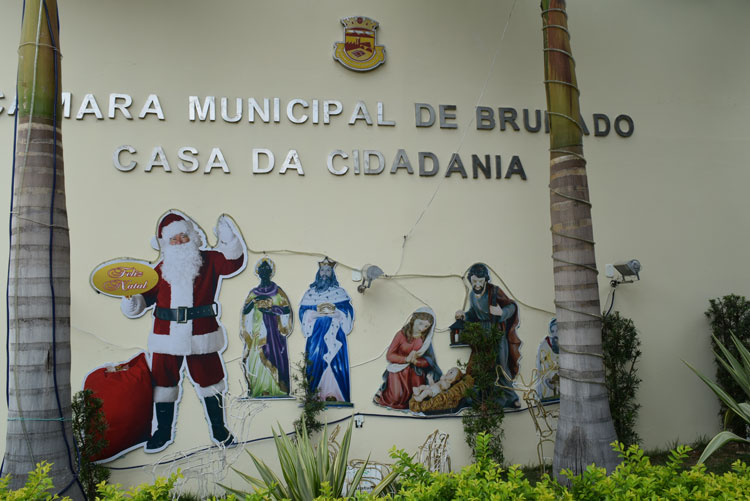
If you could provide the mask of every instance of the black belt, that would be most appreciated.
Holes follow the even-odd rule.
[[[199,318],[216,317],[218,308],[215,308],[216,303],[211,303],[213,304],[193,307],[163,308],[157,307],[155,308],[154,315],[157,319],[169,321],[175,321],[178,323],[186,323],[187,321]]]

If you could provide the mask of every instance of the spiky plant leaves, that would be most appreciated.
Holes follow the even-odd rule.
[[[234,469],[240,476],[257,490],[267,490],[270,496],[277,500],[312,501],[326,490],[330,490],[334,497],[344,496],[343,490],[346,480],[349,450],[354,421],[350,422],[342,438],[342,443],[338,453],[330,454],[328,447],[329,434],[325,426],[320,441],[316,446],[311,442],[303,420],[300,428],[296,431],[294,441],[289,437],[279,424],[278,431],[274,430],[274,440],[283,479],[279,478],[264,461],[249,453],[262,479],[251,476]],[[356,472],[350,487],[350,492],[356,491],[369,461],[370,457]],[[397,474],[390,474],[372,492],[380,493],[395,480]],[[242,497],[252,494],[219,484],[228,492]]]
[[[745,296],[730,294],[709,301],[710,307],[705,313],[710,323],[712,333],[714,337],[711,343],[715,352],[721,351],[716,343],[716,338],[737,357],[741,356],[735,349],[735,345],[730,337],[735,336],[740,340],[741,344],[750,345],[750,302]],[[742,390],[725,368],[716,356],[715,361],[716,366],[715,381],[729,394],[736,400],[743,400],[747,398]],[[727,408],[722,401],[719,414],[725,418],[730,417],[730,422],[724,427],[740,435],[745,434],[745,423],[735,417],[733,413],[727,414]]]
[[[741,362],[734,356],[718,338],[714,337],[714,341],[723,355],[715,354],[717,358],[744,393],[750,396],[750,354],[747,349],[737,337],[731,334],[731,339],[740,354]],[[738,402],[718,384],[706,377],[685,361],[688,366],[719,398],[731,412],[743,420],[746,424],[750,425],[750,402]],[[731,441],[750,443],[750,439],[743,438],[732,432],[724,430],[718,434],[709,442],[699,460],[701,463],[722,446]]]
[[[732,340],[736,347],[740,355],[741,361],[736,358],[727,347],[722,344],[715,336],[714,339],[717,345],[724,356],[723,358],[717,353],[715,353],[717,359],[720,363],[735,381],[750,400],[750,353],[734,335],[732,335]]]
[[[729,431],[722,431],[715,436],[707,445],[700,457],[697,463],[704,463],[706,459],[719,449],[728,443],[734,441],[749,443],[750,441],[735,434]]]

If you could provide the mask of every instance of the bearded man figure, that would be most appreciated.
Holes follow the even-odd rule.
[[[339,284],[334,269],[336,262],[326,258],[318,263],[319,268],[314,281],[304,295],[299,308],[299,314],[303,334],[306,340],[307,377],[312,391],[316,392],[321,400],[332,402],[350,403],[350,380],[347,337],[352,330],[354,318],[354,312],[350,296]]]
[[[514,408],[520,408],[519,396],[512,389],[512,381],[519,372],[520,349],[521,341],[517,333],[517,329],[519,325],[519,313],[517,304],[506,295],[499,286],[491,283],[489,269],[485,263],[474,263],[465,274],[471,288],[468,295],[469,307],[467,311],[458,310],[455,316],[457,320],[479,323],[488,332],[492,327],[496,327],[504,334],[496,347],[496,362],[498,370],[497,384],[503,388],[497,390],[496,400],[505,407]],[[473,353],[467,371],[471,372]]]
[[[157,426],[145,448],[145,452],[159,452],[173,442],[173,428],[176,404],[179,399],[183,368],[187,366],[188,375],[202,401],[213,441],[219,445],[228,446],[233,444],[234,438],[225,425],[223,396],[227,389],[225,367],[220,353],[226,348],[227,340],[225,329],[218,320],[219,314],[218,297],[222,278],[236,275],[244,268],[247,255],[246,245],[238,229],[227,215],[220,216],[214,231],[218,239],[216,247],[210,251],[206,246],[205,234],[189,217],[177,211],[168,211],[158,222],[154,248],[161,250],[161,259],[154,268],[159,278],[157,285],[146,293],[122,298],[121,310],[129,318],[141,317],[148,308],[153,308],[154,323],[148,342],[148,350],[151,356],[152,381],[154,385],[153,396]]]

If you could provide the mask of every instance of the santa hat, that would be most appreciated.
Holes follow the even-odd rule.
[[[191,229],[185,218],[177,214],[169,213],[159,223],[157,231],[157,238],[164,240],[168,240],[177,235],[183,233],[189,233],[190,229]]]
[[[169,212],[162,218],[158,224],[156,237],[152,239],[151,245],[154,249],[159,250],[159,243],[167,244],[171,238],[182,233],[187,234],[190,238],[200,245],[200,236],[193,224],[184,216],[173,212]]]

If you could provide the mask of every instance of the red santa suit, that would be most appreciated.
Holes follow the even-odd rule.
[[[153,328],[148,341],[148,349],[152,356],[152,374],[155,386],[154,401],[176,401],[183,356],[187,357],[188,372],[195,383],[199,396],[204,397],[224,392],[226,388],[224,369],[218,352],[225,350],[227,340],[225,331],[216,318],[219,306],[215,303],[218,283],[221,276],[231,275],[244,267],[245,255],[229,260],[226,255],[216,251],[200,251],[203,263],[193,282],[192,290],[174,290],[171,284],[162,278],[160,262],[155,269],[160,279],[156,287],[143,295],[147,307],[155,303],[156,307]],[[209,316],[188,319],[193,310]],[[178,317],[176,321],[166,319],[168,314]],[[163,310],[167,315],[159,315]]]
[[[235,236],[229,242],[220,242],[214,250],[199,250],[202,263],[195,277],[176,277],[170,282],[163,274],[163,260],[156,265],[155,270],[159,277],[158,285],[142,295],[132,297],[136,304],[130,311],[122,310],[126,315],[132,317],[141,315],[145,309],[155,305],[153,327],[148,339],[148,350],[152,355],[152,372],[155,402],[175,402],[179,394],[180,372],[185,358],[189,374],[201,398],[223,393],[226,389],[225,370],[219,353],[225,349],[227,341],[225,329],[217,319],[219,307],[217,294],[221,277],[234,274],[243,269],[247,253],[239,237]],[[162,246],[169,245],[169,239],[178,234],[185,233],[189,235],[193,245],[198,244],[202,240],[192,224],[181,218],[170,214],[160,223],[158,236]]]

